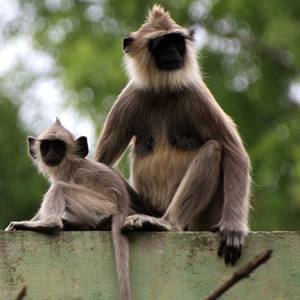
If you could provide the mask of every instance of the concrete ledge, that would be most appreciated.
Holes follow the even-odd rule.
[[[274,249],[272,257],[268,262],[254,271],[249,279],[244,279],[225,294],[221,299],[264,299],[300,299],[300,232],[251,232],[247,238],[242,257],[235,267],[225,266],[223,260],[217,257],[218,238],[215,234],[204,232],[165,233],[149,232],[134,232],[129,234],[130,242],[130,264],[133,299],[141,300],[166,299],[202,299],[209,294],[221,283],[231,276],[233,272],[262,252],[268,249]],[[118,288],[112,244],[110,232],[63,232],[53,235],[47,235],[31,232],[19,231],[21,232],[0,232],[0,299],[14,299],[24,283],[28,286],[28,292],[25,299],[118,299]]]

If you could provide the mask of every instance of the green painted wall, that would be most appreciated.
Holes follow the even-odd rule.
[[[282,299],[286,300],[295,299],[300,299],[300,232],[256,232],[250,233],[246,241],[242,257],[235,267],[224,265],[223,260],[217,257],[216,251],[218,244],[218,239],[215,234],[204,232],[190,232],[180,233],[134,232],[129,234],[131,259],[130,264],[133,300],[176,299],[202,299],[209,294],[221,283],[231,276],[233,272],[262,252],[270,248],[274,250],[271,260],[254,271],[249,279],[244,279],[222,296],[221,299],[264,299]],[[26,299],[118,299],[118,287],[110,232],[63,232],[53,235],[47,235],[25,231],[21,232],[0,232],[0,299],[14,299],[24,283],[29,287]]]

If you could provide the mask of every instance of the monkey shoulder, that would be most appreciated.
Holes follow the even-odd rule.
[[[76,173],[76,177],[85,181],[90,180],[88,181],[100,180],[104,177],[111,179],[114,179],[114,177],[117,177],[113,169],[110,167],[102,163],[97,162],[93,160],[85,158],[86,159],[83,159],[81,164],[79,168],[77,169]]]
[[[158,146],[165,145],[179,151],[186,151],[198,149],[209,140],[216,139],[222,142],[223,139],[232,137],[232,133],[235,134],[235,126],[231,119],[227,116],[207,89],[202,90],[201,86],[197,87],[184,88],[176,90],[168,90],[156,91],[152,89],[144,90],[136,88],[131,85],[126,90],[126,87],[117,102],[119,102],[118,106],[124,117],[124,126],[127,126],[132,135],[136,137],[134,148],[134,153],[141,157],[146,156],[154,152]],[[223,136],[220,136],[220,127],[224,131],[231,133]]]

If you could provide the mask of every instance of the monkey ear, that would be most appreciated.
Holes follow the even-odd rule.
[[[29,152],[32,158],[36,159],[36,152],[34,150],[34,146],[36,139],[34,137],[30,136],[27,138],[28,144]]]
[[[84,136],[80,136],[76,141],[76,154],[78,154],[81,158],[85,158],[87,155],[89,151],[88,147],[87,138]]]
[[[193,40],[196,33],[196,28],[190,28],[189,31],[189,35],[192,40]]]
[[[127,54],[129,50],[129,48],[128,50],[129,45],[133,42],[134,38],[130,36],[129,37],[125,37],[123,40],[123,49]]]

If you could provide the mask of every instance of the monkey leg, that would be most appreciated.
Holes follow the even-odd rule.
[[[197,225],[191,226],[192,223],[197,224],[197,220],[195,220],[211,203],[217,191],[221,181],[221,170],[222,146],[216,140],[210,140],[200,148],[198,153],[189,165],[189,166],[169,206],[162,219],[167,220],[172,224],[183,230],[188,226],[190,230],[204,230],[201,228],[197,228]]]
[[[63,222],[67,228],[72,229],[72,228],[77,230],[96,229],[102,230],[110,226],[111,222],[111,217],[117,213],[118,213],[118,208],[116,203],[111,200],[109,196],[87,189],[77,185],[73,185],[68,191],[69,194],[65,195],[66,209],[63,215]]]
[[[107,226],[107,222],[111,221],[111,217],[118,212],[116,203],[110,200],[109,196],[103,193],[94,191],[83,186],[74,184],[70,184],[62,182],[58,182],[55,184],[60,191],[60,194],[63,198],[63,210],[59,214],[64,227],[65,225],[67,230],[79,230],[102,229],[102,226]]]
[[[182,180],[166,212],[161,219],[142,215],[133,215],[128,217],[124,223],[123,230],[150,230],[167,231],[172,229],[178,230],[182,230],[188,226],[194,218],[200,214],[209,204],[216,192],[217,188],[220,183],[221,162],[222,154],[222,147],[216,140],[211,140],[201,147],[198,153],[190,164],[185,175]]]
[[[168,221],[160,219],[146,215],[140,214],[133,214],[135,215],[128,216],[125,221],[122,227],[122,232],[124,233],[130,231],[172,231],[173,227]]]

